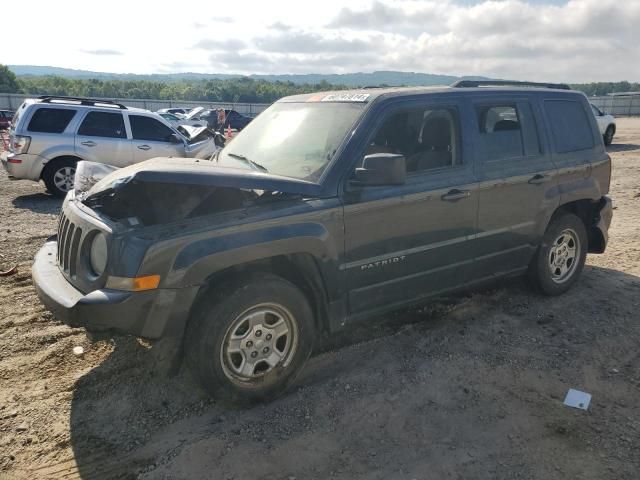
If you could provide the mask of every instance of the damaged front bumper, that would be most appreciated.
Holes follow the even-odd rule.
[[[54,315],[58,320],[72,327],[85,327],[89,333],[101,333],[128,334],[151,339],[156,339],[171,335],[181,335],[191,307],[198,290],[198,286],[175,289],[158,289],[140,292],[129,292],[106,289],[101,289],[85,294],[75,288],[61,273],[56,263],[57,241],[48,241],[37,254],[32,269],[32,274],[35,287],[42,302]]]

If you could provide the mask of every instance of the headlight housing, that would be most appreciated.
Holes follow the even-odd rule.
[[[93,237],[90,249],[90,265],[94,275],[98,277],[102,275],[106,268],[108,256],[107,241],[105,235],[100,232]]]

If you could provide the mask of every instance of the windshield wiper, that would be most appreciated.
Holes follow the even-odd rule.
[[[253,168],[264,172],[268,172],[268,169],[262,165],[254,161],[243,155],[234,153],[228,153],[227,155],[233,158],[239,159],[240,160],[246,163]]]

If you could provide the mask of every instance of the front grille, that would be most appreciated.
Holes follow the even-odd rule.
[[[64,203],[60,215],[57,236],[57,263],[61,272],[74,287],[83,292],[89,292],[103,287],[106,280],[106,274],[96,276],[89,265],[89,251],[93,239],[98,232],[102,232],[109,240],[111,232],[108,226],[94,221],[93,217],[83,214],[68,198]]]
[[[73,277],[76,275],[77,271],[78,258],[80,243],[82,236],[82,229],[77,226],[67,218],[62,210],[60,218],[58,232],[58,264],[63,271]]]

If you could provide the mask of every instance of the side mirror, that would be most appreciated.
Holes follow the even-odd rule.
[[[355,178],[352,183],[365,186],[384,185],[400,185],[405,183],[406,179],[406,161],[404,156],[399,154],[379,153],[365,156],[363,162],[362,167],[355,170]]]
[[[171,143],[175,144],[179,144],[183,143],[183,141],[181,137],[177,134],[175,133],[173,133],[169,135],[168,140]]]

